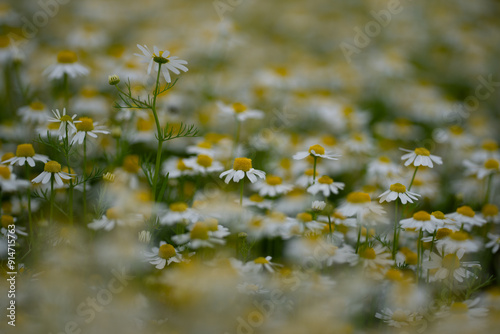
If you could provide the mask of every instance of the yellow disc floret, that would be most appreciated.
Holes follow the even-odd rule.
[[[209,239],[209,228],[206,224],[202,222],[197,222],[193,227],[190,233],[190,238],[192,239],[196,239],[205,240]]]
[[[176,254],[175,248],[172,245],[168,244],[164,244],[159,247],[158,255],[160,258],[168,260],[169,259],[175,256]]]
[[[255,259],[254,262],[254,263],[259,264],[269,264],[269,262],[266,258],[262,257],[259,257]]]
[[[430,151],[425,148],[419,147],[421,148],[416,148],[414,151],[415,154],[423,156],[430,156]]]
[[[486,217],[493,217],[497,215],[498,215],[499,210],[497,206],[493,204],[487,204],[483,206],[482,210],[482,214]]]
[[[38,101],[33,101],[35,102],[30,103],[30,108],[35,111],[41,111],[45,109],[45,105],[42,103]]]
[[[498,160],[494,159],[488,159],[484,164],[484,168],[489,169],[498,170],[500,165]]]
[[[35,155],[35,151],[32,144],[21,144],[17,146],[16,152],[16,156],[19,157],[32,157]]]
[[[67,50],[63,50],[65,51],[60,51],[57,56],[57,59],[58,63],[69,64],[77,62],[78,58],[77,59],[77,55],[75,52]]]
[[[370,195],[366,193],[362,192],[351,192],[347,197],[347,202],[352,203],[360,204],[361,203],[367,203],[371,201]]]
[[[452,234],[454,232],[450,229],[446,228],[441,228],[437,230],[436,235],[436,239],[439,240],[444,238]]]
[[[135,174],[135,173],[139,172],[140,168],[139,161],[139,156],[137,155],[128,155],[124,157],[123,165],[123,169],[128,172],[131,173]]]
[[[78,131],[84,131],[86,132],[94,130],[94,127],[92,118],[86,117],[80,117],[79,119],[80,123],[76,123],[75,125]]]
[[[313,150],[315,154],[319,154],[321,155],[325,154],[325,149],[320,145],[316,144],[316,145],[311,146],[308,151],[311,155]]]
[[[232,104],[232,107],[235,113],[241,113],[247,110],[247,107],[243,104],[239,102],[237,102]]]
[[[400,183],[395,183],[390,186],[390,190],[394,192],[401,193],[405,193],[406,191],[406,186]]]
[[[468,239],[469,237],[468,233],[463,231],[457,231],[450,234],[450,238],[456,241],[464,241]]]
[[[272,175],[270,175],[266,177],[266,183],[269,185],[273,186],[282,184],[282,178],[278,176]]]
[[[9,168],[10,167],[8,167],[4,165],[0,165],[0,177],[6,180],[9,180],[11,176],[11,172]]]
[[[308,222],[312,221],[312,215],[308,213],[304,212],[302,213],[297,214],[296,218],[301,221],[304,222]]]
[[[442,267],[443,267],[451,271],[453,271],[459,268],[460,268],[460,259],[454,254],[449,254],[445,256],[444,256],[442,260]]]
[[[464,216],[470,217],[474,217],[475,215],[475,213],[470,206],[461,206],[455,211],[458,213]]]
[[[197,161],[198,165],[202,166],[203,167],[207,168],[211,166],[212,166],[213,160],[210,156],[202,154],[200,154],[199,156],[198,154]]]
[[[241,170],[245,172],[249,171],[252,167],[252,160],[247,158],[241,157],[239,158],[235,158],[233,166],[234,171],[235,170]]]
[[[376,258],[376,253],[374,249],[370,247],[367,247],[359,252],[359,256],[365,259],[367,259],[372,260]]]
[[[183,212],[187,210],[188,209],[188,205],[186,203],[182,202],[176,202],[169,205],[170,210],[176,212]]]
[[[413,219],[415,220],[422,221],[427,221],[431,220],[431,215],[425,211],[418,211],[413,215]]]
[[[440,220],[446,219],[445,218],[445,216],[443,212],[439,211],[435,211],[431,213],[431,215]]]
[[[106,213],[106,217],[111,220],[116,220],[120,218],[121,216],[119,209],[120,208],[114,207],[110,207],[112,208],[107,209]]]
[[[7,228],[8,228],[9,225],[13,225],[14,223],[14,218],[12,216],[8,215],[2,215],[1,218],[1,223],[2,227]]]
[[[45,162],[44,171],[47,172],[53,173],[57,173],[61,172],[61,166],[58,162],[54,161],[50,161],[46,163]]]
[[[324,175],[322,176],[318,179],[318,181],[319,183],[324,184],[331,184],[335,181],[333,179],[325,175]]]

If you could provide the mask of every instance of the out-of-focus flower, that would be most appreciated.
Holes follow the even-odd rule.
[[[447,218],[454,220],[457,227],[461,227],[463,225],[467,230],[471,230],[473,226],[481,226],[486,223],[486,220],[476,215],[475,211],[469,206],[462,206],[457,208],[456,212],[452,213],[446,215]]]
[[[42,123],[46,121],[48,114],[48,110],[44,104],[38,101],[34,101],[26,106],[24,106],[18,109],[17,114],[22,117],[23,122],[32,123]]]
[[[459,282],[463,282],[464,278],[475,277],[473,273],[465,268],[480,267],[479,262],[462,262],[461,260],[465,253],[465,249],[460,249],[455,253],[445,254],[432,252],[429,256],[429,252],[424,252],[424,261],[422,265],[424,269],[430,270],[430,281],[441,281],[449,278],[457,280]]]
[[[218,102],[217,105],[220,110],[225,114],[235,116],[238,121],[242,122],[248,119],[262,119],[265,113],[260,110],[253,109],[249,109],[246,105],[239,102],[234,103],[230,105],[223,104],[222,102]]]
[[[311,146],[308,151],[301,151],[296,153],[293,157],[293,159],[298,160],[304,159],[305,158],[309,156],[312,156],[318,158],[324,158],[330,160],[338,160],[338,159],[341,155],[328,152],[326,152],[324,148],[320,145],[316,144],[316,145]]]
[[[235,158],[233,168],[222,173],[218,176],[221,178],[225,177],[225,183],[228,184],[232,179],[234,182],[238,182],[246,176],[253,183],[257,181],[257,177],[264,179],[266,174],[266,173],[260,170],[257,170],[252,167],[252,161],[251,159],[240,157],[242,158]]]
[[[183,255],[179,252],[183,251],[180,249],[176,249],[171,245],[165,242],[166,241],[161,241],[159,247],[153,247],[150,252],[144,251],[143,255],[144,257],[144,261],[148,262],[153,265],[158,269],[162,269],[172,263],[179,263],[184,260]]]
[[[414,229],[418,231],[426,231],[429,233],[434,233],[438,228],[442,227],[442,223],[439,222],[433,219],[431,215],[425,211],[418,211],[410,218],[404,219],[400,221],[401,227],[407,229]]]
[[[26,144],[21,144],[17,146],[16,152],[16,156],[6,160],[2,161],[3,164],[6,164],[24,166],[25,162],[27,162],[29,166],[34,167],[35,165],[35,161],[40,161],[46,163],[49,159],[46,155],[36,154],[32,144]]]
[[[260,196],[265,197],[263,196],[268,196],[273,197],[287,193],[293,189],[292,185],[283,184],[283,181],[281,177],[274,175],[267,175],[265,179],[262,182],[256,183],[254,187],[256,191],[258,191]]]
[[[379,196],[380,200],[379,199],[380,203],[385,202],[383,201],[391,202],[395,200],[400,199],[402,204],[411,203],[417,200],[420,195],[416,193],[408,191],[404,185],[400,183],[395,183],[390,186],[390,189],[386,191]]]
[[[271,256],[267,256],[265,257],[259,257],[252,261],[247,262],[244,266],[243,270],[249,272],[256,272],[267,271],[271,273],[275,273],[275,267],[278,267],[283,265],[271,262],[272,258]]]
[[[311,195],[315,195],[319,192],[322,192],[323,196],[328,197],[332,194],[338,194],[340,190],[344,189],[345,184],[341,182],[336,182],[331,178],[325,175],[323,175],[317,179],[315,183],[309,187],[308,186],[307,192],[313,194]]]
[[[88,68],[78,63],[78,58],[76,53],[72,51],[60,51],[57,56],[57,63],[49,66],[44,72],[44,75],[48,75],[48,79],[59,79],[64,77],[64,75],[68,75],[69,77],[74,78],[78,76],[86,76],[89,72]]]

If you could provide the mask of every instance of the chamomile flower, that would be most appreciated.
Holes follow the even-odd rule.
[[[76,123],[81,123],[81,121],[75,119],[77,115],[70,116],[66,114],[66,110],[67,109],[63,108],[62,115],[58,109],[52,110],[54,117],[48,117],[48,121],[52,123],[59,123],[58,133],[59,135],[59,139],[66,138],[67,135],[72,136],[77,130],[75,126]]]
[[[265,199],[261,196],[258,194],[254,194],[249,197],[243,199],[243,206],[245,207],[254,206],[260,209],[271,209],[273,202],[270,200]]]
[[[394,260],[391,259],[391,254],[389,250],[385,247],[378,244],[373,247],[365,247],[360,249],[358,253],[360,259],[363,264],[364,269],[373,270],[377,272],[381,270],[386,270],[390,266],[394,264]]]
[[[242,269],[246,272],[258,273],[259,272],[266,271],[274,274],[276,266],[277,267],[281,266],[283,265],[271,262],[272,258],[271,256],[268,256],[264,257],[259,257],[252,261],[247,262]]]
[[[407,229],[414,229],[417,231],[426,231],[429,233],[433,233],[439,228],[443,226],[434,220],[431,215],[425,211],[418,211],[410,218],[404,219],[400,221],[401,227]]]
[[[209,173],[216,172],[223,170],[223,166],[220,162],[213,159],[212,156],[204,154],[200,154],[196,157],[190,158],[184,160],[185,165],[190,168],[195,172],[205,175]]]
[[[429,253],[428,251],[424,252],[424,261],[422,265],[424,269],[430,270],[430,281],[441,281],[447,279],[454,279],[459,282],[463,282],[464,278],[475,277],[473,273],[465,268],[480,267],[479,262],[462,262],[461,260],[465,253],[465,249],[460,249],[455,253],[444,254],[440,253]]]
[[[480,307],[480,298],[478,297],[474,299],[469,299],[462,302],[457,301],[453,302],[450,306],[444,306],[441,310],[435,314],[439,318],[450,316],[454,317],[455,316],[461,319],[465,317],[471,320],[486,317],[489,311],[488,308]]]
[[[45,162],[44,171],[36,177],[37,178],[32,179],[32,183],[39,183],[46,184],[51,181],[52,177],[53,177],[58,186],[63,186],[63,178],[68,180],[72,178],[73,174],[65,173],[67,172],[62,172],[61,166],[58,162],[54,161]]]
[[[238,121],[242,122],[248,119],[262,119],[264,116],[264,112],[260,110],[253,109],[249,109],[245,104],[238,102],[234,103],[230,105],[227,105],[221,102],[218,102],[217,105],[222,112],[227,115],[231,115],[235,116]]]
[[[381,180],[391,176],[399,175],[401,172],[400,166],[394,163],[386,156],[382,156],[377,159],[369,163],[367,169],[367,173],[369,178],[381,179]]]
[[[478,251],[480,247],[478,243],[471,239],[471,236],[467,232],[463,231],[454,231],[445,237],[441,238],[436,241],[436,247],[446,253],[454,253],[460,249],[464,250],[468,253]]]
[[[352,192],[347,195],[346,201],[338,208],[338,212],[343,215],[347,217],[357,216],[358,219],[362,219],[368,214],[383,215],[385,212],[379,204],[372,202],[369,194],[362,192]]]
[[[211,219],[202,222],[200,221],[188,227],[189,232],[188,233],[176,235],[171,238],[176,244],[186,244],[186,246],[192,249],[196,249],[204,247],[212,248],[216,245],[224,245],[226,241],[224,238],[230,234],[228,229],[218,224],[217,220]]]
[[[48,114],[48,110],[44,104],[38,101],[34,101],[26,106],[24,106],[18,109],[17,114],[21,117],[23,122],[30,123],[42,123],[46,121]]]
[[[385,201],[391,202],[399,198],[402,204],[411,203],[417,200],[420,195],[413,192],[408,191],[404,185],[400,183],[396,183],[391,185],[389,190],[386,191],[379,196],[380,200],[378,201],[381,203]]]
[[[326,206],[326,203],[323,201],[313,201],[312,205],[311,206],[312,210],[316,212],[320,212],[324,210]]]
[[[413,151],[401,148],[399,149],[408,153],[403,155],[400,160],[406,160],[404,164],[406,167],[412,164],[416,167],[421,166],[426,166],[431,168],[434,167],[433,162],[440,165],[442,164],[442,158],[438,156],[432,155],[430,153],[427,149],[421,147],[417,148]]]
[[[488,232],[487,236],[488,236],[489,241],[485,244],[485,248],[491,248],[492,253],[494,254],[499,250],[500,246],[500,235]]]
[[[314,184],[307,188],[307,192],[315,196],[318,192],[322,192],[324,197],[328,197],[332,194],[338,194],[340,190],[344,189],[345,184],[341,182],[333,182],[335,181],[328,176],[324,175],[318,178]]]
[[[497,224],[500,223],[500,218],[499,209],[497,205],[493,204],[486,204],[482,207],[480,215],[479,213],[478,215],[479,217],[484,219],[489,222],[492,222]]]
[[[96,219],[91,223],[87,225],[90,229],[97,230],[104,229],[102,230],[108,231],[112,230],[117,226],[131,225],[135,225],[141,221],[142,215],[138,214],[127,214],[123,213],[121,208],[117,207],[112,207],[107,209],[104,215],[100,219]]]
[[[165,225],[172,225],[176,223],[180,223],[187,224],[195,222],[199,217],[199,216],[193,209],[189,208],[187,204],[183,202],[175,202],[170,204],[168,210],[159,213],[160,224]]]
[[[387,307],[378,312],[375,315],[375,317],[385,322],[388,326],[398,328],[402,328],[410,326],[423,319],[423,316],[419,315],[418,313],[407,310],[397,309],[393,311]]]
[[[177,249],[173,246],[169,244],[164,241],[161,241],[159,247],[152,247],[151,252],[145,251],[143,253],[145,263],[146,261],[153,265],[158,269],[162,269],[167,266],[173,263],[179,263],[184,261],[183,255],[181,253],[182,249],[180,248]]]
[[[148,67],[147,74],[149,75],[153,66],[157,73],[161,63],[161,71],[167,83],[171,82],[170,72],[179,75],[180,71],[187,72],[188,68],[186,67],[187,61],[179,59],[175,56],[170,56],[170,52],[166,50],[162,51],[161,52],[157,46],[153,46],[153,51],[152,53],[146,45],[142,46],[138,44],[137,47],[141,50],[143,54],[133,54],[141,58],[141,62],[148,63]]]
[[[234,182],[238,182],[246,176],[252,183],[256,182],[258,177],[264,179],[266,174],[265,172],[252,168],[252,160],[245,157],[235,158],[233,168],[222,173],[218,176],[221,178],[225,177],[224,183],[228,184],[232,179]]]
[[[301,160],[307,158],[308,156],[312,156],[318,158],[324,158],[330,160],[338,160],[338,159],[341,155],[330,153],[332,152],[326,152],[324,148],[320,145],[316,144],[316,145],[311,146],[308,151],[301,151],[296,153],[293,157],[293,159],[297,160]]]
[[[310,213],[306,212],[301,212],[296,215],[295,224],[297,224],[300,228],[301,226],[301,232],[305,231],[302,227],[305,227],[306,230],[315,231],[319,232],[323,230],[326,224],[322,222],[319,222],[313,219],[313,217]]]
[[[169,179],[176,179],[184,176],[195,175],[195,171],[190,167],[185,164],[188,159],[182,158],[170,158],[165,161],[162,165],[162,171],[165,176],[168,172]]]
[[[488,159],[481,165],[476,164],[468,160],[464,160],[463,164],[466,169],[466,175],[476,175],[477,178],[481,180],[488,176],[492,174],[498,173],[500,169],[500,165],[499,160],[493,159]]]
[[[81,145],[84,141],[87,135],[93,138],[97,138],[97,134],[108,134],[111,132],[104,130],[102,126],[97,126],[98,122],[93,122],[92,118],[86,117],[80,117],[78,121],[80,122],[76,124],[76,132],[71,140],[71,144],[77,143]]]
[[[57,63],[49,66],[43,73],[48,76],[49,79],[58,79],[62,78],[66,75],[72,78],[79,76],[86,76],[89,72],[88,68],[78,63],[78,58],[75,52],[66,50],[58,53],[57,58]]]
[[[46,155],[36,154],[32,144],[25,143],[27,144],[21,144],[17,146],[16,153],[15,157],[2,161],[3,164],[17,165],[22,166],[27,162],[30,167],[35,167],[35,161],[40,161],[46,163],[49,159]]]
[[[199,155],[203,154],[204,155],[208,155],[213,157],[215,153],[211,143],[207,141],[200,141],[195,145],[191,145],[186,148],[187,153],[191,154],[195,154]]]
[[[25,180],[18,180],[16,175],[12,171],[12,166],[0,165],[0,187],[3,192],[13,192],[28,186],[31,184]]]
[[[476,215],[475,211],[469,206],[462,206],[457,208],[456,212],[446,215],[447,218],[453,219],[458,227],[464,226],[464,228],[470,231],[473,226],[481,226],[485,224],[486,220]]]
[[[267,175],[265,180],[261,182],[255,184],[254,188],[259,192],[259,195],[263,197],[268,196],[273,197],[287,193],[293,189],[292,185],[283,184],[283,181],[281,177],[274,175]]]
[[[17,218],[14,217],[9,215],[2,215],[0,218],[0,233],[5,236],[7,236],[10,232],[11,228],[8,227],[14,225],[14,233],[13,237],[16,241],[19,235],[25,236],[29,235],[25,232],[25,228],[16,225]]]

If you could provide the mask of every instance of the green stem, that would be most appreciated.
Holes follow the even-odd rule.
[[[153,95],[153,103],[151,107],[154,117],[157,130],[158,142],[157,153],[156,157],[155,170],[153,182],[153,202],[156,202],[156,197],[157,185],[159,177],[162,149],[163,139],[162,132],[159,120],[156,109],[156,103],[157,97],[159,90],[159,85],[161,69],[161,63],[159,63],[158,71],[156,80],[155,89]]]
[[[52,172],[50,183],[51,190],[50,199],[50,208],[49,223],[52,227],[53,221],[53,216],[54,200],[55,196],[54,185],[54,175]]]
[[[317,158],[316,156],[312,156],[314,157],[313,173],[313,184],[315,183],[316,177],[316,170],[317,162]]]
[[[240,192],[240,206],[242,206],[243,197],[244,185],[245,180],[244,177],[241,181]]]
[[[398,200],[396,200],[395,203],[395,213],[394,220],[395,220],[394,224],[394,228],[393,247],[392,256],[393,260],[395,260],[398,247],[398,234],[399,226],[398,207]]]
[[[412,177],[410,184],[408,188],[408,191],[410,191],[412,187],[414,180],[418,170],[419,166],[415,167],[415,170]]]
[[[84,180],[83,185],[83,221],[84,225],[86,224],[87,208],[87,200],[86,191],[87,175],[86,171],[87,161],[87,155],[86,150],[87,152],[86,140],[87,138],[85,133],[85,135],[83,145],[84,149],[83,150],[83,176]]]
[[[69,145],[68,128],[68,124],[66,121],[65,128],[65,133],[66,135],[64,139],[63,137],[63,143],[65,147],[66,163],[67,163],[68,173],[72,174],[71,173],[71,170],[69,156],[69,149],[70,151]],[[74,190],[72,177],[69,181],[69,214],[68,212],[70,226],[73,226],[73,188]]]
[[[363,226],[359,225],[358,235],[357,240],[355,253],[357,254],[359,249],[360,241],[361,237],[362,227]]]

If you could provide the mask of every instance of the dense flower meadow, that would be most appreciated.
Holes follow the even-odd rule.
[[[264,1],[260,0],[180,1],[19,0],[0,4],[0,189],[1,333],[222,333],[463,333],[496,332],[500,325],[500,237],[499,61],[500,3],[491,0],[425,1],[398,0],[380,1]]]

